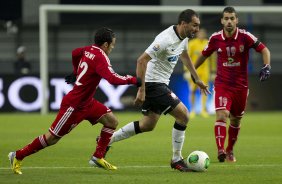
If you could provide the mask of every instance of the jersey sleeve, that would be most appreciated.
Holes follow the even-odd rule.
[[[111,84],[116,85],[135,84],[137,83],[137,81],[136,77],[130,76],[131,75],[123,76],[122,76],[116,73],[115,72],[112,67],[110,63],[110,61],[108,57],[102,54],[95,57],[96,63],[96,73],[106,80]]]
[[[256,37],[252,34],[251,33],[246,31],[245,35],[246,35],[247,46],[250,48],[254,48],[257,52],[261,52],[261,50],[265,48],[265,45],[256,38],[258,37]]]
[[[161,39],[157,37],[153,42],[145,51],[151,58],[157,58],[157,56],[165,50],[166,46],[166,44],[163,39]]]
[[[79,63],[83,54],[84,48],[82,47],[83,48],[78,48],[73,50],[72,52],[72,56],[73,72],[76,76],[77,75],[77,71]]]
[[[212,35],[209,39],[209,40],[207,44],[203,50],[202,53],[203,56],[208,57],[216,50],[215,45],[215,40],[213,36]]]

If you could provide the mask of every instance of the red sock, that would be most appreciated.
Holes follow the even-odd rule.
[[[106,127],[104,126],[101,131],[99,141],[98,139],[98,144],[96,148],[96,150],[93,155],[94,156],[97,158],[103,158],[105,154],[106,150],[107,147],[110,141],[115,129]]]
[[[233,148],[237,140],[240,129],[240,125],[239,127],[235,127],[231,125],[230,124],[228,131],[229,136],[228,141],[228,145],[226,151],[228,152],[232,152],[233,150]]]
[[[21,149],[16,151],[16,158],[19,160],[23,160],[25,157],[30,155],[48,146],[45,135],[42,135],[38,137],[33,140],[33,142],[32,142]]]
[[[225,122],[222,120],[217,120],[215,124],[214,129],[215,136],[217,147],[219,152],[222,151],[224,151],[224,145],[226,137],[226,122]]]

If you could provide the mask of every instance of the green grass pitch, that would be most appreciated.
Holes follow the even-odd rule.
[[[216,156],[216,147],[213,132],[213,128],[215,117],[212,116],[206,119],[198,117],[191,120],[187,129],[185,142],[183,150],[183,156],[187,157],[189,153],[195,150],[203,150],[210,156],[211,162],[210,166],[207,172],[201,173],[182,173],[172,170],[169,165],[172,152],[171,143],[171,130],[173,123],[173,119],[169,116],[162,116],[157,126],[153,132],[141,134],[124,141],[115,143],[107,156],[107,160],[111,163],[118,166],[118,171],[106,171],[101,169],[89,167],[88,161],[96,146],[95,139],[100,131],[101,125],[91,126],[88,122],[84,121],[69,134],[60,140],[58,144],[41,151],[25,159],[22,167],[23,175],[16,175],[11,172],[7,156],[9,152],[20,148],[30,142],[36,137],[46,132],[55,117],[55,113],[45,116],[30,113],[22,114],[0,114],[0,184],[5,183],[9,184],[18,183],[24,184],[37,183],[43,184],[56,183],[64,184],[81,183],[86,183],[109,184],[113,183],[122,184],[136,184],[134,183],[147,184],[173,183],[182,184],[203,183],[208,184],[212,183],[217,184],[242,184],[246,183],[251,184],[269,184],[282,183],[282,112],[276,112],[247,112],[243,119],[239,139],[234,151],[237,159],[237,163],[218,163]],[[141,113],[125,112],[127,113],[115,112],[120,122],[119,127],[133,120],[137,120],[141,117]]]

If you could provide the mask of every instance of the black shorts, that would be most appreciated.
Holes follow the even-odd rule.
[[[142,114],[147,115],[149,111],[151,111],[158,114],[166,114],[173,110],[180,102],[179,98],[174,94],[166,84],[162,83],[146,82],[145,85],[146,90],[146,94],[145,101],[142,106]]]

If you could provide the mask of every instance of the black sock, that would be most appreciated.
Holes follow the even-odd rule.
[[[179,123],[175,122],[174,127],[176,130],[185,131],[187,126],[180,125]]]
[[[141,133],[140,126],[139,125],[139,121],[134,121],[134,125],[135,131],[136,134]]]

